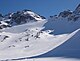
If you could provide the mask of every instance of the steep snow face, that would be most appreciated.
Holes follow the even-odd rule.
[[[21,25],[16,26],[4,29],[1,29],[0,31],[5,32],[16,33],[20,33],[26,31],[26,29],[36,28],[34,27],[38,28],[38,27],[42,29],[44,29],[44,26],[43,26],[47,21],[42,20],[42,21],[35,22],[29,23],[28,23]],[[14,31],[13,32],[13,30],[14,30]]]

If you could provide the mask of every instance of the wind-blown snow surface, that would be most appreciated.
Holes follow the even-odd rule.
[[[13,59],[25,58],[30,57],[36,56],[46,53],[62,44],[72,37],[73,36],[78,32],[80,31],[80,29],[77,29],[76,31],[69,33],[62,34],[58,35],[50,34],[48,33],[54,32],[54,28],[52,31],[52,29],[50,30],[46,29],[48,30],[43,31],[44,28],[47,28],[42,26],[48,22],[46,21],[37,21],[39,22],[35,22],[21,25],[16,26],[9,28],[8,28],[1,30],[0,35],[0,60]]]

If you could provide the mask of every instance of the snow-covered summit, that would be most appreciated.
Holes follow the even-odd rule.
[[[25,9],[25,10],[14,12],[16,13],[9,13],[2,17],[5,19],[2,20],[4,23],[10,25],[8,26],[12,26],[24,24],[29,22],[33,22],[45,20],[46,18],[42,16],[41,16],[38,14],[37,14],[34,12],[30,10]],[[1,28],[1,29],[5,27],[0,26]],[[6,24],[5,26],[7,27]],[[1,22],[1,24],[2,24],[2,23]]]
[[[37,14],[34,12],[30,10],[25,9],[25,10],[14,12],[16,13],[9,13],[6,15],[5,16],[6,18],[11,19],[16,19],[16,17],[21,17],[26,19],[29,20],[27,19],[32,20],[36,20],[36,21],[45,19],[45,17],[41,16],[38,14]],[[21,19],[22,18],[20,18],[20,19]]]

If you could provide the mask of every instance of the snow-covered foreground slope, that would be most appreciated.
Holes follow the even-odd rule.
[[[52,58],[48,57],[46,58],[36,58],[30,59],[18,60],[7,60],[10,61],[80,61],[79,59],[69,58],[57,57],[50,57]]]
[[[0,39],[0,60],[11,59],[15,59],[24,58],[36,56],[46,53],[53,49],[57,47],[69,39],[73,36],[78,32],[79,32],[80,29],[78,29],[75,31],[71,33],[69,33],[58,35],[52,35],[48,33],[52,32],[52,30],[48,30],[42,31],[43,27],[43,26],[46,22],[47,21],[42,21],[40,22],[35,22],[27,24],[17,26],[10,28],[8,28],[1,30],[0,37],[1,41]]]
[[[50,57],[52,58],[48,57],[46,58],[37,58],[29,59],[17,60],[13,60],[9,59],[5,61],[79,61],[80,61],[79,59],[69,58],[57,57]],[[4,61],[6,60],[2,60]]]

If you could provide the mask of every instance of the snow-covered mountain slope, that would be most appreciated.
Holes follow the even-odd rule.
[[[64,59],[67,58],[67,59],[70,58],[80,59],[80,43],[79,45],[80,39],[80,31],[78,31],[74,36],[67,40],[67,41],[56,48],[52,50],[45,54],[39,56],[33,57],[36,58],[42,58],[45,57],[43,58],[50,57],[63,57]],[[75,61],[76,61],[76,60],[75,59]]]
[[[1,31],[0,36],[0,40],[1,38],[0,43],[0,59],[16,59],[26,57],[30,57],[40,55],[45,53],[55,48],[63,43],[69,39],[79,31],[80,29],[77,30],[71,33],[69,33],[58,35],[54,35],[48,34],[52,31],[48,30],[42,31],[43,27],[43,26],[45,23],[45,21],[40,21],[42,22],[37,22],[39,23],[35,22],[31,23],[18,26],[13,27],[11,28],[7,28]],[[12,31],[13,29],[14,31],[14,32]],[[39,24],[38,26],[36,25]],[[24,30],[19,30],[22,29]]]
[[[52,16],[48,19],[46,20],[44,17],[37,14],[36,14],[30,10],[22,10],[24,11],[19,11],[15,13],[11,13],[7,15],[6,15],[3,17],[4,19],[0,21],[1,28],[0,31],[0,60],[13,59],[15,60],[16,59],[29,58],[39,56],[46,54],[48,54],[52,49],[53,51],[57,48],[61,46],[65,43],[68,44],[65,42],[70,42],[70,44],[68,45],[72,46],[72,42],[69,41],[73,40],[73,44],[74,46],[74,42],[79,43],[75,41],[77,41],[78,38],[80,41],[79,36],[80,38],[79,32],[80,34],[80,14],[77,13],[77,14],[73,11],[68,10],[66,11],[61,12],[58,16]],[[78,6],[76,10],[78,9],[78,13],[79,11]],[[55,53],[51,53],[49,54],[53,54]],[[67,48],[66,46],[65,48]],[[64,56],[66,56],[65,54]],[[62,55],[61,57],[63,57]]]
[[[0,31],[3,32],[4,32],[17,33],[25,32],[27,29],[36,28],[34,27],[39,28],[44,28],[44,26],[43,26],[47,21],[42,20],[42,21],[35,22],[23,24],[24,25],[18,25],[13,27],[2,29]],[[14,30],[14,31],[13,32],[13,30]]]

